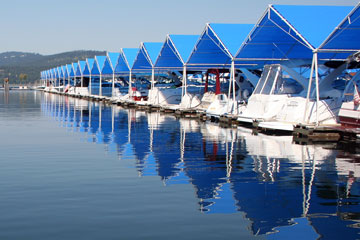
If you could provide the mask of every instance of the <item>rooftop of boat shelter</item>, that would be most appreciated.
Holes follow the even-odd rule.
[[[63,78],[66,77],[66,72],[65,74],[66,69],[66,66],[64,65],[61,66],[62,76]]]
[[[66,64],[64,70],[65,78],[68,78],[69,76],[70,71],[71,67],[71,65],[70,64]]]
[[[103,68],[102,69],[102,74],[107,74],[107,75],[115,73],[115,68],[120,56],[120,52],[107,52],[106,57]]]
[[[256,25],[248,24],[207,23],[201,35],[167,35],[165,43],[142,42],[139,48],[125,48],[119,53],[107,53],[107,56],[95,56],[95,60],[91,65],[91,74],[97,75],[101,74],[128,73],[130,69],[134,72],[150,72],[153,67],[158,70],[163,69],[182,69],[185,63],[189,69],[229,68],[233,57],[237,66],[261,66],[265,64],[276,63],[287,61],[295,63],[310,64],[313,56],[313,51],[319,50],[319,60],[344,60],[349,54],[360,50],[360,45],[356,39],[360,30],[360,16],[359,3],[355,8],[348,6],[315,6],[281,5],[269,5]],[[79,60],[79,62],[48,70],[43,72],[42,76],[55,78],[80,76],[86,73],[87,62]],[[77,66],[82,62],[83,66]]]
[[[120,56],[115,69],[115,72],[120,74],[121,73],[129,73],[135,61],[137,54],[139,50],[138,48],[122,48],[120,54]]]
[[[61,69],[58,67],[56,67],[55,70],[55,74],[57,79],[59,79],[61,75]]]
[[[59,79],[63,77],[63,72],[61,66],[60,66],[58,67],[57,68],[57,76]]]
[[[102,73],[101,74],[101,69],[102,69],[105,63],[106,57],[107,56],[95,56],[94,59],[93,65],[91,67],[91,74],[94,75],[101,75]]]
[[[76,77],[76,71],[78,64],[79,63],[72,63],[71,66],[70,73],[70,77]]]
[[[83,73],[83,75],[90,75],[91,73],[91,69],[94,63],[94,59],[92,58],[88,58],[84,61],[86,62],[85,67]]]
[[[139,48],[138,53],[132,67],[132,71],[135,72],[151,72],[154,65],[162,47],[163,43],[157,42],[142,42]]]
[[[80,61],[79,59],[76,71],[76,77],[81,77],[83,74],[83,72],[85,68],[86,62],[84,61]]]
[[[138,48],[122,48],[117,62],[115,68],[115,72],[116,74],[129,73],[134,63],[139,50]]]
[[[51,77],[54,78],[56,77],[55,68],[52,68],[50,71]]]
[[[351,53],[355,52],[360,51],[360,43],[359,39],[360,31],[360,3],[353,8],[353,9],[324,41],[319,48],[319,51],[338,53],[337,54],[336,58],[345,58]]]
[[[189,58],[190,55],[196,43],[199,38],[199,35],[167,35],[166,39],[158,56],[155,65],[155,69],[182,69],[185,64]]]
[[[261,17],[235,55],[235,64],[239,64],[260,63],[264,64],[273,63],[284,61],[294,62],[299,61],[310,64],[313,56],[313,51],[318,48],[327,37],[346,16],[351,10],[352,6],[313,6],[281,5],[269,5],[262,17]],[[323,54],[319,57],[324,60],[332,59],[333,55]]]
[[[52,74],[53,78],[55,78],[56,80],[57,74],[57,69],[56,68],[52,68]]]
[[[236,52],[245,40],[254,25],[252,24],[233,24],[211,23],[207,23],[203,31],[195,45],[186,64],[190,67],[195,68],[201,68],[205,69],[210,68],[217,68],[230,67],[232,58],[233,58]]]

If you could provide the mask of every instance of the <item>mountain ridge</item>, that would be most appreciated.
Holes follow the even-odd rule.
[[[87,58],[92,58],[96,55],[106,55],[106,51],[90,50],[76,50],[72,51],[48,55],[43,55],[38,53],[34,53],[17,51],[12,51],[4,52],[0,53],[0,82],[3,82],[3,78],[9,78],[10,84],[20,84],[29,83],[31,84],[39,80],[41,71],[46,70],[81,60],[85,60]],[[20,78],[20,74],[26,75],[26,80]]]

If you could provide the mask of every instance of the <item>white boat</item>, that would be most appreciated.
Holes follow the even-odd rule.
[[[333,80],[346,68],[346,64],[332,71],[323,78],[319,84],[320,100],[317,105],[316,99],[314,99],[315,91],[312,92],[310,99],[306,99],[308,80],[294,70],[283,65],[275,64],[265,66],[262,76],[257,85],[254,92],[249,99],[248,103],[239,114],[238,119],[239,123],[255,123],[260,128],[271,130],[293,131],[295,125],[300,123],[324,125],[337,125],[337,118],[342,99],[342,91],[332,87]]]
[[[342,126],[348,128],[360,128],[360,104],[359,91],[357,85],[356,87],[356,82],[352,81],[350,81],[344,92],[344,101],[341,106],[341,108],[339,114],[339,121],[341,125]]]
[[[235,91],[231,92],[231,87],[232,81],[230,80],[229,86],[230,90],[227,94],[223,93],[216,95],[211,103],[206,110],[206,115],[213,120],[218,120],[221,116],[230,115],[236,115],[242,107],[244,102],[246,102],[253,91],[254,87],[257,83],[259,79],[256,75],[245,69],[242,69],[242,72],[237,72],[235,76],[235,85],[236,83]],[[229,96],[234,95],[231,97]]]

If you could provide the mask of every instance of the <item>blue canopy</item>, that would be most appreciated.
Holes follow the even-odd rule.
[[[344,19],[335,29],[321,45],[319,48],[322,51],[328,51],[333,52],[337,51],[342,52],[355,52],[360,50],[360,43],[359,39],[360,33],[360,2]],[[348,54],[337,54],[336,58],[346,58]]]
[[[306,6],[284,5],[269,5],[264,14],[251,32],[244,43],[240,48],[235,57],[237,64],[250,63],[256,61],[261,61],[264,63],[278,61],[289,60],[293,61],[300,60],[310,63],[313,55],[313,50],[319,47],[324,40],[344,17],[349,13],[352,7],[342,6]],[[323,59],[331,57],[328,55],[322,55]]]
[[[64,65],[62,65],[61,68],[62,75],[61,76],[63,79],[65,76],[66,66]]]
[[[72,63],[71,66],[72,66],[70,72],[70,77],[75,77],[76,75],[76,71],[78,64],[79,63]]]
[[[65,76],[66,78],[70,77],[70,74],[72,66],[71,64],[67,64],[65,67]]]
[[[196,43],[199,38],[199,35],[167,35],[165,42],[163,45],[155,64],[155,68],[178,68],[182,69],[184,65],[187,61]]]
[[[57,78],[60,78],[58,79],[62,78],[63,74],[62,69],[59,65],[59,67],[57,67]]]
[[[50,68],[48,71],[47,69],[47,74],[48,78],[52,78],[52,71]]]
[[[85,68],[86,62],[84,61],[78,61],[78,63],[76,71],[76,75],[77,77],[81,77],[83,74],[83,72]]]
[[[101,73],[101,69],[103,69],[105,63],[106,57],[107,56],[95,56],[94,58],[94,62],[92,67],[91,70],[91,74],[94,75],[100,75]]]
[[[140,50],[137,48],[122,48],[119,56],[118,61],[115,68],[115,73],[119,74],[122,73],[129,73],[132,68],[138,52]]]
[[[56,77],[56,68],[52,68],[51,71],[51,75],[54,80]]]
[[[53,69],[53,76],[56,80],[57,78],[57,68],[53,68],[52,71]]]
[[[217,67],[230,66],[232,59],[237,51],[241,45],[245,40],[250,31],[254,25],[252,24],[222,24],[208,23],[196,44],[186,64],[190,66],[195,66],[199,68],[206,68]]]
[[[154,42],[143,42],[145,43],[141,43],[139,50],[133,65],[132,70],[135,71],[141,71],[139,72],[147,71],[151,71],[160,52],[161,48],[163,44],[162,43]]]
[[[90,72],[94,63],[94,59],[92,58],[87,58],[86,61],[83,73],[83,75],[90,75]]]
[[[120,53],[112,52],[107,52],[107,54],[104,65],[102,69],[102,74],[113,74],[117,63],[120,55]]]

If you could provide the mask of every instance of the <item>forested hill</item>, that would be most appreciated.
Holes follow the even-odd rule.
[[[78,61],[79,60],[84,60],[87,58],[92,58],[96,55],[104,55],[107,53],[103,51],[90,51],[82,50],[80,51],[75,51],[62,53],[51,55],[43,55],[35,53],[17,52],[8,52],[0,53],[0,82],[2,86],[3,78],[9,78],[11,84],[21,83],[20,81],[29,83],[33,83],[38,80],[39,80],[41,71]],[[24,79],[24,74],[26,79],[26,80],[20,79],[20,75],[21,73]]]

